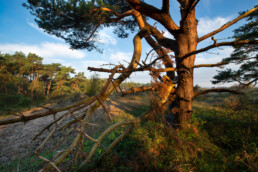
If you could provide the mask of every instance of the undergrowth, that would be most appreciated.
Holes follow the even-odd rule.
[[[215,101],[217,94],[208,98],[214,99],[213,103],[205,102],[201,99],[197,99],[194,104],[194,114],[192,120],[188,123],[182,125],[180,130],[176,130],[159,122],[149,121],[144,121],[136,127],[105,157],[100,159],[100,155],[104,152],[113,140],[123,132],[125,126],[118,129],[110,133],[103,141],[101,145],[97,150],[91,162],[87,167],[82,170],[87,171],[257,171],[258,149],[257,147],[258,139],[256,131],[258,131],[257,102],[253,95],[240,96],[225,96],[218,102]],[[148,106],[143,106],[130,112],[123,112],[113,120],[117,122],[127,119],[131,119],[139,115],[139,111],[144,111],[148,109]],[[84,142],[83,150],[88,153],[94,143],[91,141]],[[74,171],[78,167],[75,163],[68,171]],[[3,171],[17,167],[17,162],[10,168],[5,168]],[[35,165],[32,162],[32,166],[41,165],[35,160]],[[92,137],[97,138],[100,133],[97,133]],[[19,161],[20,165],[27,161]],[[27,163],[31,163],[30,159]],[[0,167],[0,170],[4,169]]]
[[[187,124],[183,124],[180,130],[175,130],[168,126],[158,122],[148,121],[143,122],[119,143],[108,156],[100,161],[96,158],[85,170],[94,171],[257,171],[258,153],[257,145],[258,141],[256,131],[258,131],[257,110],[257,103],[253,97],[249,95],[244,96],[224,96],[221,102],[213,103],[196,101],[194,108],[194,114],[192,120]],[[105,144],[111,143],[112,140],[122,132],[122,129],[113,133],[109,139]],[[212,98],[216,99],[217,94]]]

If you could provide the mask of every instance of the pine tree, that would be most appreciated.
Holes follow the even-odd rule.
[[[234,63],[240,65],[239,69],[235,71],[229,68],[219,72],[213,79],[212,84],[225,83],[238,82],[240,85],[245,87],[251,85],[255,86],[257,82],[258,78],[258,48],[257,44],[253,44],[255,45],[239,45],[233,46],[234,50],[230,57],[224,59],[222,60],[226,63]],[[250,15],[246,18],[247,23],[240,27],[234,30],[234,34],[233,38],[236,40],[257,40],[258,30],[258,11],[256,11]],[[239,14],[243,14],[245,12],[243,12]]]
[[[156,61],[161,61],[165,69],[158,70],[166,73],[167,77],[160,82],[169,79],[170,83],[169,88],[176,87],[170,91],[172,95],[169,99],[170,103],[169,110],[171,119],[175,119],[170,123],[181,123],[190,119],[192,115],[192,99],[200,94],[194,94],[193,85],[194,68],[205,67],[213,67],[220,66],[222,63],[214,64],[208,64],[195,65],[195,55],[211,49],[222,46],[234,46],[242,44],[257,44],[257,40],[245,41],[222,42],[218,43],[214,38],[214,44],[201,49],[197,50],[198,43],[217,34],[258,9],[258,6],[252,9],[226,24],[222,27],[201,37],[198,37],[195,10],[199,0],[179,0],[181,20],[176,24],[170,11],[170,0],[163,0],[161,3],[161,8],[157,8],[145,2],[138,0],[93,0],[89,1],[81,0],[71,0],[67,1],[63,0],[29,0],[23,5],[36,17],[35,21],[37,22],[39,27],[43,28],[47,33],[55,35],[63,39],[70,44],[72,48],[79,49],[85,48],[89,50],[102,50],[98,47],[99,41],[99,31],[104,28],[112,26],[116,34],[121,38],[126,38],[130,32],[139,31],[134,40],[135,54],[131,59],[140,58],[141,52],[141,39],[144,38],[155,51],[158,57],[153,61],[152,65],[140,64],[144,70],[149,70],[151,74],[159,75],[154,65]],[[148,18],[150,18],[164,27],[169,34],[171,34],[172,39],[164,36],[163,32],[150,24]],[[202,94],[217,91],[219,90],[208,90]],[[173,56],[169,56],[168,52],[173,52]],[[124,77],[130,77],[128,71]],[[136,66],[141,62],[137,60],[138,64],[130,66]],[[218,91],[228,91],[224,89]],[[176,67],[173,66],[175,61]]]

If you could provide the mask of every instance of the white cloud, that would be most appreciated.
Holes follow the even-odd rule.
[[[231,47],[225,47],[227,48],[219,49],[215,49],[211,51],[208,52],[210,53],[205,52],[207,53],[198,54],[196,57],[195,64],[209,64],[216,63],[220,62],[223,58],[229,57],[233,50],[233,48]]]
[[[112,63],[118,64],[119,61],[121,64],[128,64],[125,62],[129,62],[130,63],[132,57],[132,53],[122,52],[115,52],[117,53],[112,53],[110,56],[110,61],[111,59]]]
[[[217,29],[229,21],[230,21],[230,17],[222,18],[224,17],[217,17],[212,19],[207,17],[203,17],[205,18],[200,18],[198,24],[198,33],[199,35],[203,35],[208,33],[216,29]]]
[[[98,43],[107,44],[115,45],[117,44],[117,40],[113,37],[112,38],[111,33],[107,30],[103,30],[98,33],[98,38],[96,38],[96,40]]]
[[[138,72],[131,74],[130,78],[129,78],[125,81],[130,82],[145,83],[150,83],[151,77],[152,76],[150,76],[148,71],[143,71],[145,72]]]
[[[55,59],[62,59],[66,58],[71,59],[81,59],[85,57],[87,55],[83,51],[75,50],[70,49],[69,46],[64,44],[58,43],[45,42],[37,45],[21,44],[0,44],[0,51],[3,53],[13,53],[17,51],[21,51],[26,54],[31,53],[29,52],[34,53],[42,57],[47,60],[50,59],[54,58]]]
[[[27,24],[29,25],[33,28],[39,32],[52,38],[56,40],[62,41],[64,40],[53,35],[51,35],[47,33],[41,28],[40,28],[35,24],[31,22],[30,23],[27,19]]]
[[[78,71],[84,71],[86,76],[86,77],[90,77],[93,73],[94,72],[89,72],[88,67],[93,67],[98,68],[103,67],[100,65],[107,64],[107,62],[106,61],[96,60],[86,60],[79,63],[79,64],[77,63],[72,66]],[[110,73],[97,72],[100,76],[102,78],[108,78],[109,74]],[[109,68],[105,66],[104,68]]]
[[[117,44],[117,40],[113,37],[112,36],[111,37],[112,33],[110,29],[104,29],[106,30],[101,30],[98,34],[98,38],[93,38],[99,43],[103,44],[107,44],[116,45]],[[64,40],[53,35],[51,35],[47,33],[41,28],[40,28],[35,24],[31,22],[27,21],[27,22],[31,27],[35,29],[39,32],[52,38],[60,41],[62,41]]]
[[[213,87],[228,86],[231,84],[218,85],[214,85],[210,82],[214,76],[218,73],[217,70],[223,70],[223,69],[216,67],[212,67],[214,68],[199,68],[195,69],[194,74],[194,84],[197,84],[203,87]],[[214,64],[220,62],[221,62],[222,59],[226,57],[229,57],[233,50],[233,48],[231,47],[227,47],[220,50],[221,49],[216,49],[212,51],[209,53],[198,54],[195,61],[195,64]],[[228,64],[230,65],[226,65],[225,68],[230,68],[234,70],[238,68],[238,66],[234,64]]]

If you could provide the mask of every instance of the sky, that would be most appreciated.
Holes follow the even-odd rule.
[[[44,58],[43,64],[56,63],[60,63],[65,66],[70,66],[78,72],[84,72],[87,78],[94,73],[87,70],[87,66],[95,67],[99,67],[104,64],[117,64],[121,63],[126,65],[130,60],[133,52],[133,46],[132,41],[134,33],[125,39],[120,39],[113,34],[113,28],[108,28],[99,32],[99,42],[100,46],[103,50],[103,54],[96,51],[78,50],[72,50],[67,43],[61,39],[46,33],[34,23],[34,18],[27,9],[22,6],[25,0],[0,0],[0,53],[14,53],[17,51],[21,51],[27,55],[29,52],[34,53]],[[196,17],[198,21],[198,33],[199,37],[208,33],[218,28],[227,22],[237,17],[239,12],[253,8],[257,4],[257,0],[201,0],[196,8]],[[224,58],[229,56],[233,49],[230,47],[224,47],[211,50],[206,53],[197,54],[195,64],[207,64],[220,62]],[[229,85],[212,85],[211,81],[213,76],[217,74],[217,71],[223,69],[215,68],[199,68],[195,70],[194,79],[194,83],[204,87],[220,87]],[[215,38],[219,41],[229,41],[227,38],[233,35],[232,31],[244,23],[244,19],[225,31],[216,35]],[[138,72],[130,76],[127,82],[131,81],[145,83],[151,82],[148,72]],[[176,0],[172,0],[170,7],[172,17],[178,25],[180,20],[178,4]],[[142,60],[151,49],[143,39],[142,42]],[[145,2],[160,8],[162,1],[152,0],[146,0]],[[212,41],[209,39],[202,42],[197,48],[201,48],[212,44]],[[172,37],[165,29],[158,25],[159,29],[164,30],[164,36]],[[237,69],[237,66],[230,64],[227,68]],[[108,77],[108,74],[103,73],[99,73],[102,78]]]

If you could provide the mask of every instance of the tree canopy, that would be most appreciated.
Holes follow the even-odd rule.
[[[115,26],[114,34],[115,32],[119,37],[123,38],[128,36],[128,30],[134,31],[136,26],[136,20],[129,14],[125,14],[122,16],[118,16],[121,14],[131,9],[130,7],[126,2],[122,0],[93,0],[89,1],[81,0],[57,1],[47,0],[48,1],[29,0],[28,3],[22,4],[29,9],[30,9],[32,14],[36,16],[35,20],[41,28],[42,28],[48,33],[56,36],[62,38],[71,45],[72,48],[79,49],[85,48],[88,50],[98,49],[98,38],[98,31],[104,27]],[[128,16],[126,20],[121,21],[121,17],[122,18],[126,16]]]

